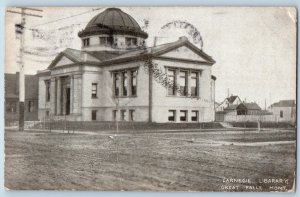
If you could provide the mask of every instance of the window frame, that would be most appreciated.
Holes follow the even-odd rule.
[[[171,122],[176,122],[176,110],[168,110],[168,121]],[[170,112],[173,112],[173,116],[170,116]],[[170,120],[170,117],[173,117],[173,120]]]
[[[114,97],[122,98],[123,97],[136,97],[138,93],[137,91],[138,89],[138,67],[133,67],[135,68],[129,68],[118,70],[114,70],[110,71],[113,79],[113,93]],[[135,86],[133,86],[133,83],[135,79]],[[118,94],[115,93],[119,92],[118,93]]]
[[[121,110],[120,111],[120,116],[121,114],[120,119],[122,121],[126,121],[126,111],[127,110],[123,109]]]
[[[98,92],[98,83],[92,83],[92,88],[91,98],[93,99],[98,98],[97,94]],[[94,88],[95,86],[95,89],[92,89]]]
[[[90,46],[90,38],[84,38],[83,41],[83,46],[85,47]]]
[[[130,109],[129,112],[129,121],[133,122],[134,120],[135,122],[134,118],[135,110],[134,109]]]
[[[178,74],[179,80],[179,88],[180,96],[184,97],[188,96],[188,92],[187,87],[188,89],[187,85],[188,87],[188,70],[182,69],[180,69]],[[182,92],[181,87],[181,83],[180,85],[181,79],[184,79],[185,86],[184,87],[184,92]],[[181,73],[185,73],[184,77],[181,76]]]
[[[115,72],[113,73],[114,77],[114,80],[113,78],[114,82],[114,95],[115,97],[119,97],[120,96],[121,82],[121,77],[120,72]],[[117,82],[118,79],[118,84]]]
[[[173,96],[185,98],[199,97],[200,95],[200,89],[199,91],[200,85],[200,80],[202,69],[188,68],[180,67],[176,66],[164,65],[165,69],[165,73],[167,77],[167,91],[166,95],[171,97]],[[173,92],[174,93],[170,94],[171,88],[170,84],[170,80],[173,75],[168,73],[170,72],[168,71],[173,71],[174,73],[174,79],[173,77],[174,83]],[[180,80],[184,78],[185,80],[185,89],[184,94],[182,94]],[[195,93],[197,94],[192,94],[192,88],[191,84],[192,80],[196,81]],[[181,72],[185,72],[185,77],[181,76],[180,75]],[[196,74],[196,76],[192,77],[191,76],[192,72]]]
[[[199,122],[199,111],[197,110],[192,110],[191,113],[191,122]],[[193,113],[197,113],[196,114],[196,120],[193,120],[193,119],[195,116],[193,116]]]
[[[180,110],[179,113],[179,118],[180,122],[187,122],[188,120],[188,110]],[[182,118],[181,113],[184,112],[185,114],[184,118],[186,119],[184,120],[182,120]]]
[[[167,76],[168,84],[167,84],[168,86],[167,91],[167,95],[170,96],[176,96],[176,69],[172,69],[168,68],[167,71]],[[171,77],[173,77],[173,84],[172,86],[168,83],[171,81],[170,78]],[[170,75],[169,73],[171,70],[174,74],[175,75]],[[172,94],[170,94],[170,90],[172,90]]]
[[[121,72],[122,74],[121,73],[122,88],[122,96],[127,97],[128,95],[128,74],[126,70]]]
[[[137,46],[138,41],[137,38],[133,37],[125,37],[125,45],[128,47],[133,47]]]
[[[284,117],[283,110],[280,110],[280,118],[283,118]]]
[[[92,110],[91,113],[91,119],[92,121],[96,121],[97,119],[97,110]]]
[[[191,79],[190,83],[190,87],[191,97],[198,97],[199,95],[199,72],[198,72],[191,70],[190,73],[191,77],[190,75],[190,81]],[[192,94],[192,87],[193,89],[192,82],[194,79],[196,82],[195,90],[195,94]],[[196,77],[193,77],[192,74],[195,73],[196,75]]]
[[[112,46],[113,42],[113,38],[108,36],[99,36],[99,45],[102,46]],[[105,39],[105,43],[101,43],[101,39]]]
[[[131,80],[131,84],[130,82],[131,88],[131,96],[137,96],[137,75],[138,71],[136,70],[130,70]],[[134,87],[133,83],[135,79],[135,85]],[[135,76],[134,74],[135,72]]]

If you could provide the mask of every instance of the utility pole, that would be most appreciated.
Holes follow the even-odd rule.
[[[24,73],[25,67],[24,60],[23,56],[24,56],[25,35],[26,16],[37,17],[43,17],[40,15],[24,12],[27,10],[42,12],[43,10],[38,9],[34,8],[30,8],[20,7],[21,11],[6,10],[8,12],[21,15],[21,23],[19,24],[15,24],[15,32],[20,35],[20,45],[19,50],[20,56],[19,65],[20,63],[19,74],[19,131],[23,131],[24,129],[24,113],[25,103],[24,105],[25,99],[25,71]]]

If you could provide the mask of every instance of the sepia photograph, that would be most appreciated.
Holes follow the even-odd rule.
[[[106,6],[102,7],[5,7],[4,120],[4,135],[5,153],[4,186],[6,190],[134,191],[199,192],[295,192],[296,174],[296,123],[297,11],[295,7],[133,7]]]

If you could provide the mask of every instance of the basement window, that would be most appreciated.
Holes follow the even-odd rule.
[[[175,121],[176,111],[174,110],[169,110],[168,113],[168,121],[170,121],[174,122]]]
[[[125,121],[126,115],[126,110],[121,110],[121,121]]]
[[[192,111],[191,114],[191,121],[196,122],[198,121],[198,111]]]
[[[94,120],[92,121],[97,120],[97,110],[92,110],[92,115],[91,113],[92,116],[92,120]]]
[[[185,110],[181,110],[180,113],[180,121],[187,121],[187,111]]]
[[[130,121],[134,121],[134,118],[135,110],[129,110],[129,115]]]

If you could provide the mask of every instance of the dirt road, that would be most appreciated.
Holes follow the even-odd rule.
[[[40,189],[51,190],[55,189],[66,190],[99,190],[170,191],[249,191],[244,183],[224,183],[224,178],[233,178],[237,179],[246,178],[251,179],[251,184],[263,186],[258,191],[269,190],[273,184],[258,184],[261,179],[283,179],[288,181],[285,185],[285,191],[292,188],[295,165],[295,132],[291,131],[243,132],[239,131],[230,132],[178,133],[125,134],[117,136],[110,134],[85,133],[75,134],[40,132],[27,132],[5,131],[5,186],[10,189]],[[257,145],[252,144],[258,142],[264,142]],[[237,186],[234,190],[230,186]]]

